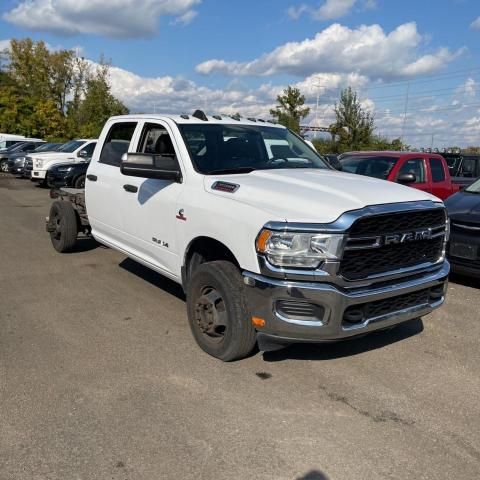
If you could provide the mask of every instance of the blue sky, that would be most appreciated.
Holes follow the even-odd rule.
[[[240,2],[217,0],[7,0],[1,2],[1,41],[4,47],[9,39],[27,37],[45,40],[51,48],[78,48],[83,56],[95,62],[101,54],[112,60],[112,89],[134,111],[189,111],[198,106],[212,112],[235,112],[266,117],[278,93],[288,84],[299,86],[313,110],[306,122],[328,125],[333,119],[333,105],[341,88],[353,84],[365,105],[375,113],[379,133],[392,137],[403,135],[410,144],[429,146],[433,139],[434,146],[480,144],[480,103],[478,85],[480,78],[480,2],[476,0],[315,0],[244,0]]]

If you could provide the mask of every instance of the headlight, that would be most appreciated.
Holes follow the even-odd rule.
[[[41,160],[36,160],[34,161],[35,165],[35,168],[42,168],[43,164],[43,161]]]
[[[257,237],[256,246],[257,252],[264,255],[270,264],[278,267],[317,268],[321,263],[327,259],[339,259],[341,255],[342,247],[344,236],[339,234],[298,233],[294,232],[277,232],[263,229]]]
[[[25,157],[18,157],[16,160],[16,162],[25,162]]]

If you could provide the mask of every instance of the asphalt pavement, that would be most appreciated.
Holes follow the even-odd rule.
[[[48,192],[26,181],[0,174],[0,479],[67,480],[111,479],[116,480],[202,479],[315,480],[437,479],[474,480],[480,477],[480,282],[453,277],[446,305],[429,316],[385,332],[338,344],[295,346],[265,355],[258,353],[242,361],[226,364],[204,354],[194,343],[188,327],[182,288],[110,249],[104,248],[87,239],[75,254],[55,253],[44,226],[50,203]]]

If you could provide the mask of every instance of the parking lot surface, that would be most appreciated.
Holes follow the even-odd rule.
[[[370,479],[480,479],[480,282],[452,278],[446,306],[429,316],[391,330],[339,344],[299,346],[264,355],[258,353],[245,360],[227,365],[206,355],[195,345],[188,327],[182,288],[117,253],[87,240],[76,253],[62,255],[54,252],[44,225],[49,206],[48,191],[0,173],[0,479],[112,479],[117,480],[200,479],[323,480]]]

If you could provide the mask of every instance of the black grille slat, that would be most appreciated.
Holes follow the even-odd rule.
[[[365,248],[358,250],[345,250],[340,266],[339,272],[346,280],[357,281],[371,276],[384,274],[404,268],[410,268],[423,263],[434,263],[440,259],[443,250],[444,236],[431,239],[423,239],[408,241],[404,243],[391,244],[373,248]],[[391,234],[415,232],[421,230],[438,227],[445,225],[446,219],[445,209],[432,209],[422,211],[404,212],[363,217],[357,220],[348,231],[350,240],[353,241],[357,238],[368,237],[381,237]]]
[[[405,212],[379,215],[361,218],[354,223],[349,231],[350,236],[363,236],[394,233],[421,229],[443,225],[446,220],[444,209],[434,209],[430,210],[411,212]]]
[[[422,240],[418,241],[386,246],[374,249],[345,251],[340,270],[342,276],[349,280],[358,280],[369,276],[383,273],[403,268],[408,268],[426,262],[436,262],[440,257],[442,252],[443,242],[443,236],[433,240]]]
[[[413,292],[394,297],[367,303],[361,305],[349,307],[344,313],[344,323],[348,324],[352,324],[352,322],[347,320],[352,312],[362,311],[362,319],[358,322],[362,322],[403,310],[414,307],[428,304],[432,301],[430,295],[433,289],[424,289],[422,290]]]

